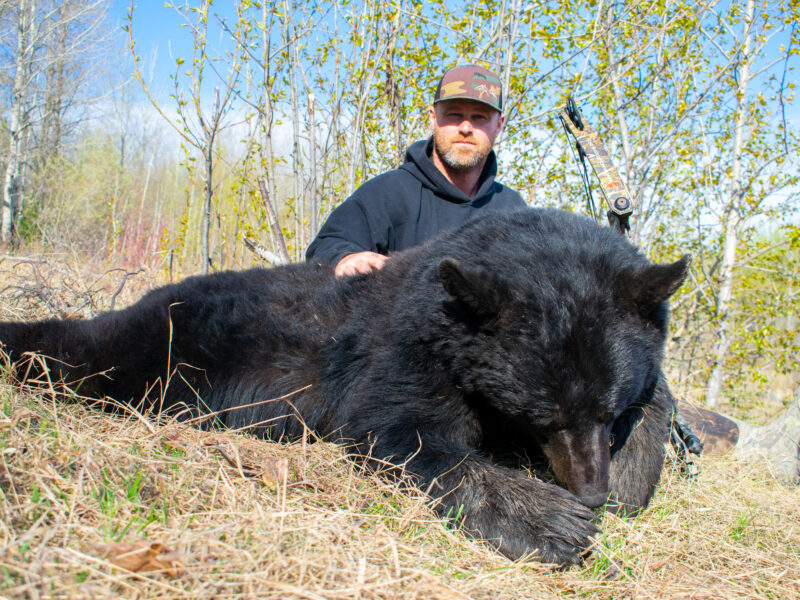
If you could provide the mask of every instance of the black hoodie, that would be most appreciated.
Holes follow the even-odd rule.
[[[345,255],[363,251],[371,251],[385,255],[418,245],[446,230],[457,227],[474,216],[489,211],[507,211],[527,207],[519,194],[495,181],[497,166],[495,152],[490,152],[479,181],[479,190],[473,200],[450,182],[432,162],[432,138],[412,144],[406,152],[406,162],[397,169],[380,175],[366,182],[332,212],[307,250],[305,260],[334,265]]]

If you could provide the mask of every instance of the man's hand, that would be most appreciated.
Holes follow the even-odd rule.
[[[346,255],[336,264],[334,272],[336,277],[352,276],[358,274],[365,274],[374,270],[378,270],[382,269],[389,258],[383,255],[369,251],[365,251]]]

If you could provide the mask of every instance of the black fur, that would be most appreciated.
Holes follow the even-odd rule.
[[[323,438],[347,442],[363,460],[394,465],[437,500],[436,511],[459,519],[467,532],[491,541],[513,559],[536,551],[544,562],[575,563],[597,530],[590,508],[608,502],[614,509],[635,510],[647,504],[661,473],[672,400],[659,370],[667,318],[667,299],[685,278],[688,256],[671,265],[652,265],[617,232],[566,212],[544,209],[484,217],[419,248],[394,256],[381,272],[335,281],[331,269],[308,264],[197,277],[152,291],[133,306],[89,320],[0,324],[0,339],[14,359],[31,350],[49,357],[50,372],[86,396],[137,402],[145,395],[148,408],[192,415],[238,407],[220,414],[217,421],[232,427],[250,426],[271,439],[295,439],[303,433],[303,423]],[[531,477],[520,466],[554,478],[560,486]]]

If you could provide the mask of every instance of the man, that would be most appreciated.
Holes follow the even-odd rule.
[[[496,182],[496,157],[492,147],[503,128],[505,116],[502,112],[501,82],[497,76],[480,66],[467,65],[457,67],[445,73],[437,88],[429,114],[433,134],[430,139],[413,144],[407,151],[405,163],[399,168],[369,180],[333,211],[307,250],[306,260],[334,264],[336,277],[365,273],[384,267],[389,253],[418,245],[446,230],[456,227],[476,215],[489,211],[504,211],[524,208],[526,204],[518,193]]]

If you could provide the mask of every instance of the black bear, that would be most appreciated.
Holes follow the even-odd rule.
[[[219,411],[218,424],[245,427],[274,439],[297,439],[307,426],[324,439],[343,441],[362,461],[394,470],[435,498],[438,513],[457,519],[466,532],[492,542],[506,555],[516,559],[535,551],[541,560],[564,565],[579,561],[597,530],[593,508],[606,504],[614,510],[637,510],[648,503],[661,473],[673,401],[662,378],[660,365],[668,315],[667,300],[684,281],[689,256],[671,264],[653,265],[618,232],[580,216],[552,209],[531,209],[515,213],[487,215],[420,247],[394,256],[380,272],[336,280],[330,268],[307,264],[196,277],[152,291],[127,309],[103,314],[94,319],[0,324],[0,341],[17,365],[29,350],[47,357],[49,376],[91,398],[107,397],[185,416]],[[36,375],[36,362],[16,371],[19,377]]]

